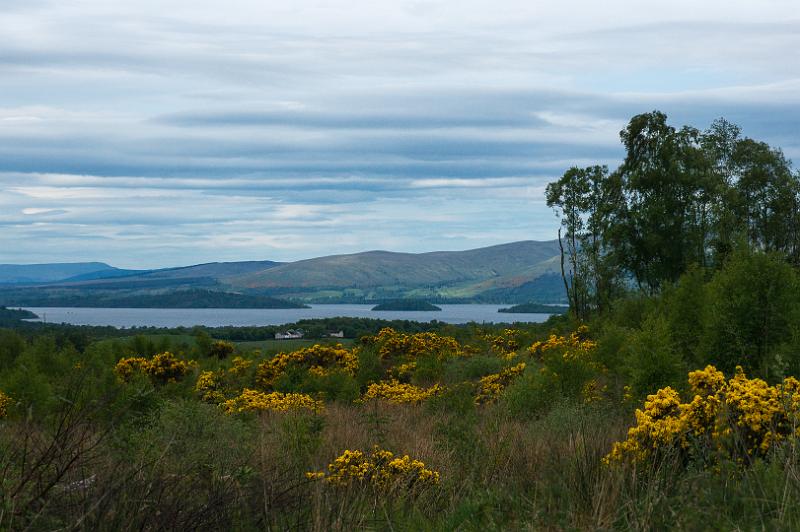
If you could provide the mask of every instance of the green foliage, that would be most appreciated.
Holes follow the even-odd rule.
[[[697,267],[692,267],[682,276],[674,288],[665,292],[664,297],[664,310],[673,342],[673,348],[681,355],[683,359],[699,367],[709,358],[703,351],[699,339],[704,336],[708,309],[708,288],[706,284],[705,272]]]
[[[300,393],[314,395],[321,394],[326,400],[335,401],[351,402],[359,397],[360,387],[357,380],[343,371],[331,371],[324,375],[316,375],[307,371],[303,368],[288,368],[285,373],[275,380],[274,385],[275,390],[285,393]]]
[[[382,365],[380,357],[376,349],[372,346],[363,346],[358,353],[359,363],[356,378],[359,387],[364,388],[370,383],[380,381],[386,369]]]
[[[210,355],[213,341],[209,333],[204,328],[196,327],[193,332],[195,339],[195,345],[197,353],[200,357],[205,357]]]
[[[789,368],[799,368],[800,362],[794,353],[788,360],[777,357],[778,351],[787,352],[783,348],[793,342],[800,311],[800,286],[797,272],[778,255],[744,252],[733,254],[723,268],[715,274],[708,286],[708,306],[706,326],[701,348],[709,357],[708,361],[715,364],[722,370],[729,373],[738,365],[742,365],[746,370],[764,376],[780,376]]]
[[[511,383],[503,392],[500,401],[502,408],[514,418],[529,419],[539,417],[560,399],[560,385],[551,373],[544,373],[536,371],[527,372],[520,378]]]
[[[280,442],[292,466],[301,471],[305,468],[310,467],[310,459],[319,448],[322,442],[322,435],[325,424],[323,418],[317,414],[293,413],[281,419],[280,426]]]
[[[0,329],[0,370],[12,366],[17,357],[22,353],[25,348],[25,342],[21,335],[12,330],[6,329]]]
[[[505,365],[504,361],[495,356],[481,355],[477,355],[472,357],[458,358],[451,361],[446,367],[444,374],[444,381],[447,383],[459,383],[467,381],[474,381],[486,375],[497,373],[503,369]]]
[[[412,382],[421,385],[427,385],[433,383],[441,378],[445,370],[445,364],[443,360],[435,354],[427,354],[417,358],[417,365],[412,378]]]
[[[684,387],[687,369],[686,364],[679,352],[675,349],[667,320],[662,315],[654,315],[647,318],[641,330],[635,331],[628,339],[624,349],[625,363],[624,370],[628,377],[628,381],[633,391],[637,396],[642,397],[666,386],[672,386],[679,389]]]

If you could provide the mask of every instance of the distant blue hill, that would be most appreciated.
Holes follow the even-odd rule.
[[[112,267],[109,269],[95,271],[74,276],[64,279],[59,279],[58,282],[77,282],[95,280],[118,278],[143,274],[151,272],[151,270],[143,270],[121,269]]]
[[[0,264],[0,283],[7,284],[47,283],[61,281],[79,276],[111,274],[120,270],[102,262],[82,262],[79,263],[20,264]]]

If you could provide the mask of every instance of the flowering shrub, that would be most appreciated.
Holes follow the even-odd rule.
[[[227,413],[234,413],[250,411],[276,411],[283,412],[291,410],[300,410],[305,409],[316,412],[324,409],[324,404],[305,394],[291,393],[284,394],[279,392],[265,393],[250,389],[244,389],[238,397],[224,402],[222,406]]]
[[[582,325],[567,337],[552,335],[544,342],[538,341],[531,345],[529,349],[530,354],[539,359],[542,360],[546,353],[557,350],[561,352],[562,356],[565,360],[576,359],[584,359],[591,354],[597,346],[596,342],[589,339],[588,334],[589,330],[587,326]]]
[[[394,404],[411,403],[420,403],[441,392],[442,388],[437,384],[427,388],[422,388],[409,384],[395,380],[387,382],[381,382],[370,384],[361,400],[366,401],[372,399],[382,399]]]
[[[187,362],[179,359],[169,352],[166,352],[154,355],[145,369],[149,376],[155,381],[161,383],[175,382],[185,376],[194,362]]]
[[[643,409],[636,411],[637,425],[629,429],[627,440],[615,444],[604,460],[608,463],[627,460],[643,461],[656,457],[665,451],[670,450],[686,455],[690,449],[699,448],[742,462],[758,456],[763,457],[777,443],[794,434],[800,400],[800,382],[790,376],[781,384],[771,386],[761,379],[748,379],[739,366],[735,375],[726,382],[724,375],[713,366],[689,373],[689,383],[695,395],[689,403],[682,403],[679,393],[670,387],[659,390],[656,394],[648,396]]]
[[[114,372],[121,381],[128,382],[138,373],[145,373],[149,363],[148,359],[141,357],[127,357],[119,360],[114,368]]]
[[[247,372],[252,365],[254,361],[246,359],[237,356],[233,358],[231,367],[228,369],[228,373],[235,376],[239,376]]]
[[[317,375],[324,375],[332,369],[343,371],[350,375],[355,375],[358,368],[358,357],[355,352],[345,349],[340,343],[334,346],[322,345],[316,345],[288,353],[281,353],[257,366],[256,371],[256,383],[261,386],[267,388],[273,385],[276,379],[283,374],[291,367],[297,367],[304,368]]]
[[[518,376],[524,372],[526,364],[522,362],[514,366],[507,368],[496,374],[490,374],[480,379],[478,393],[474,401],[479,404],[489,403],[497,399],[503,390]]]
[[[217,404],[225,400],[225,398],[220,381],[220,376],[217,372],[209,371],[202,371],[199,376],[195,386],[195,390],[203,401]]]
[[[607,369],[598,358],[597,343],[588,338],[589,329],[585,326],[581,326],[567,336],[551,335],[546,341],[534,343],[529,349],[530,355],[542,364],[539,369],[542,382],[548,382],[547,386],[554,393],[570,397],[594,400],[598,396],[589,388],[600,385],[590,383],[597,380],[600,375],[606,373]]]
[[[482,337],[489,343],[493,352],[503,358],[509,359],[513,358],[521,346],[520,337],[521,331],[514,329],[505,329],[497,335],[487,334]]]
[[[590,404],[602,400],[604,393],[607,392],[607,386],[605,385],[601,387],[596,379],[591,379],[585,383],[581,391],[581,395],[585,404]]]
[[[196,363],[192,361],[187,362],[179,359],[169,352],[165,352],[153,356],[150,360],[143,357],[131,357],[120,359],[114,369],[115,374],[124,382],[129,382],[134,375],[138,373],[142,373],[147,375],[156,383],[164,384],[177,381],[183,378]]]
[[[328,472],[310,472],[306,474],[307,478],[314,479],[320,479],[330,484],[338,486],[345,486],[355,482],[369,484],[380,489],[387,489],[397,486],[402,486],[408,489],[435,486],[440,482],[440,475],[437,471],[426,468],[424,463],[408,456],[397,457],[391,452],[375,446],[370,454],[357,450],[346,450],[328,466]]]
[[[220,340],[212,343],[210,350],[209,356],[215,357],[221,359],[227,358],[229,356],[235,351],[235,347],[232,343],[225,341]]]
[[[0,392],[0,418],[3,418],[7,416],[9,407],[14,402],[8,395],[1,391]]]
[[[431,332],[412,334],[400,333],[390,328],[384,328],[376,335],[372,337],[366,337],[363,341],[377,346],[380,357],[385,360],[393,360],[405,358],[411,361],[422,355],[432,354],[443,360],[450,357],[464,355],[465,351],[459,343],[452,337],[442,336]]]
[[[414,361],[409,362],[390,367],[387,372],[387,374],[392,380],[396,380],[400,381],[407,382],[416,368],[418,364]]]

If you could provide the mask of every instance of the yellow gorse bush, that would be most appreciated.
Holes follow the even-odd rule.
[[[480,379],[479,384],[479,389],[475,401],[478,405],[491,402],[497,399],[505,388],[517,377],[525,371],[526,363],[522,362],[514,366],[505,369],[498,373],[485,376]]]
[[[503,358],[509,359],[513,358],[516,352],[521,346],[520,338],[521,331],[514,329],[505,329],[496,335],[488,334],[483,336],[484,340],[488,342],[493,352]]]
[[[413,403],[420,403],[441,392],[443,388],[437,384],[427,388],[421,388],[410,384],[398,382],[396,379],[388,382],[383,381],[369,385],[362,398],[363,402],[372,399],[382,399],[394,404]]]
[[[265,393],[250,389],[244,389],[240,395],[223,403],[222,407],[228,414],[251,411],[271,411],[284,412],[292,410],[306,410],[317,412],[324,409],[324,402],[313,399],[310,395],[295,393],[285,393],[277,392]]]
[[[8,414],[8,408],[13,404],[13,400],[8,395],[1,391],[0,392],[0,418],[5,418]]]
[[[761,379],[749,379],[738,366],[734,376],[726,381],[724,375],[710,364],[704,369],[689,373],[689,383],[695,395],[689,403],[682,403],[679,393],[669,386],[646,398],[643,409],[636,410],[637,425],[629,429],[627,439],[614,445],[604,460],[608,463],[628,460],[643,461],[653,458],[666,451],[671,451],[685,454],[694,449],[699,449],[742,462],[759,456],[764,457],[776,443],[794,435],[800,403],[800,383],[792,377],[785,379],[782,384],[771,386]]]
[[[114,368],[114,372],[121,381],[128,382],[132,379],[134,375],[141,373],[145,373],[146,369],[149,364],[149,359],[142,357],[127,357],[119,360]]]
[[[409,380],[412,374],[417,368],[417,364],[414,360],[410,362],[404,363],[393,366],[388,369],[387,372],[388,377],[392,380],[400,380],[405,381]]]
[[[231,367],[228,369],[228,373],[235,376],[240,376],[247,372],[252,365],[254,361],[238,356],[233,358]]]
[[[402,358],[412,361],[418,357],[424,355],[432,354],[443,360],[450,357],[464,355],[465,351],[456,339],[451,337],[443,336],[430,332],[411,334],[400,333],[390,328],[383,328],[377,335],[364,338],[365,343],[377,345],[380,357],[384,360],[396,360]]]
[[[298,367],[307,369],[313,374],[324,375],[331,370],[339,370],[354,376],[358,368],[358,357],[356,353],[345,348],[340,343],[333,346],[325,345],[316,345],[288,353],[280,353],[274,357],[258,365],[256,369],[256,383],[260,386],[267,388],[271,387],[277,378],[283,374],[291,367]]]
[[[192,361],[187,362],[179,359],[170,352],[164,352],[153,356],[148,365],[145,369],[148,374],[154,380],[161,383],[174,382],[181,379],[196,363]]]
[[[220,380],[221,374],[211,371],[202,371],[198,377],[195,387],[195,391],[203,401],[216,404],[225,400],[225,397]]]
[[[407,455],[398,458],[391,452],[375,446],[370,454],[357,450],[346,450],[328,466],[328,471],[310,472],[305,475],[310,479],[320,479],[327,483],[338,486],[345,486],[355,482],[369,484],[383,490],[398,487],[411,489],[434,486],[440,482],[440,472],[426,468],[424,463]]]
[[[591,351],[597,347],[597,343],[588,338],[589,329],[586,325],[581,325],[568,336],[564,336],[550,335],[547,340],[534,342],[529,349],[530,354],[538,358],[550,351],[558,349],[562,349],[564,358],[577,357]]]
[[[173,354],[169,352],[166,352],[154,355],[150,360],[143,357],[131,357],[120,359],[114,369],[115,374],[124,382],[128,382],[135,374],[140,373],[146,374],[156,383],[164,384],[177,381],[181,379],[187,374],[191,367],[197,364],[193,361],[184,361],[179,359]]]

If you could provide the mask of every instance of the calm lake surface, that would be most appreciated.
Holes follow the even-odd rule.
[[[371,311],[374,305],[336,304],[332,305],[313,305],[307,309],[171,309],[23,307],[39,315],[40,319],[31,321],[45,321],[49,323],[66,323],[78,325],[108,325],[118,327],[148,326],[169,327],[202,325],[207,326],[244,326],[277,325],[295,322],[302,319],[341,317],[355,317],[394,320],[411,320],[425,322],[436,320],[453,324],[473,322],[481,323],[544,322],[550,314],[512,314],[498,313],[498,309],[510,306],[508,305],[467,304],[459,305],[438,305],[443,311],[426,312],[420,311]]]

